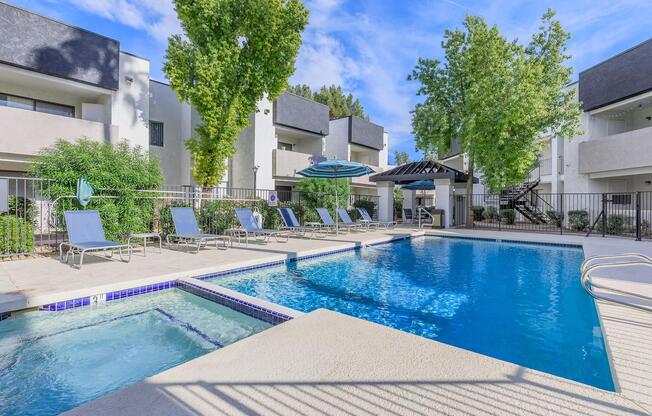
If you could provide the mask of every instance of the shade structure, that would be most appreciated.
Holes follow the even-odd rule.
[[[435,188],[434,181],[432,180],[418,180],[420,181],[415,181],[401,187],[404,189],[413,190],[434,190]]]
[[[375,172],[372,169],[365,165],[360,163],[344,160],[328,160],[323,162],[320,162],[298,172],[296,173],[302,176],[312,178],[326,178],[333,179],[355,177],[364,176]],[[335,189],[336,203],[336,209],[339,208],[338,192],[337,185]],[[338,221],[336,219],[336,233],[339,232]]]

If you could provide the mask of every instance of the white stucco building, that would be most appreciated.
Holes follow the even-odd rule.
[[[193,135],[200,118],[190,105],[179,101],[176,94],[167,84],[150,79],[150,65],[148,60],[122,51],[118,41],[0,2],[0,19],[4,24],[0,28],[3,41],[0,46],[0,176],[18,176],[24,174],[32,158],[43,148],[51,145],[58,139],[73,140],[84,137],[93,140],[114,143],[123,140],[150,151],[159,157],[166,185],[195,185],[191,174],[192,162],[184,142]],[[286,93],[273,102],[264,98],[258,104],[258,110],[250,116],[250,125],[238,134],[235,155],[228,162],[228,168],[221,185],[230,188],[252,188],[291,191],[300,179],[295,173],[318,161],[335,157],[367,163],[377,172],[387,167],[388,135],[382,127],[355,117],[329,121],[329,107],[295,95]],[[354,193],[375,195],[375,185],[364,177],[353,179]]]

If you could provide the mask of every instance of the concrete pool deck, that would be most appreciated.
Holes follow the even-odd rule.
[[[326,413],[377,414],[429,414],[434,408],[443,413],[460,414],[652,414],[652,315],[598,300],[597,306],[606,340],[618,393],[610,393],[435,342],[334,313],[314,312],[155,376],[124,390],[125,394],[140,385],[145,397],[129,396],[135,414],[151,414],[140,403],[178,402],[177,412],[159,414],[196,413],[213,414],[230,413],[219,406],[236,406],[242,401],[244,414],[322,414]],[[131,263],[94,259],[77,271],[53,258],[0,262],[0,313],[68,299],[175,279],[184,279],[236,268],[267,263],[424,234],[410,226],[394,230],[331,236],[326,239],[292,239],[287,243],[252,244],[225,250],[208,249],[196,254],[164,250],[164,254],[134,254]],[[454,229],[426,231],[425,234],[582,245],[586,256],[635,252],[652,255],[652,243],[621,239],[543,234]],[[594,281],[652,296],[651,269],[630,269],[600,273]],[[307,338],[291,349],[286,361],[261,350],[265,342],[283,344],[285,338]],[[234,371],[223,375],[221,368],[193,381],[188,379],[197,361],[211,359],[203,365],[230,365]],[[234,372],[243,363],[223,358],[228,352],[260,363],[240,375]],[[336,344],[325,338],[332,328],[335,333],[351,331],[364,335],[336,337]],[[351,398],[361,395],[382,405],[381,409],[364,406]],[[361,367],[359,353],[366,351],[375,368]],[[111,405],[124,404],[123,390],[96,401],[102,403],[114,397],[123,397]],[[346,408],[346,412],[324,405],[333,394],[333,400]],[[305,329],[316,325],[319,330],[315,333]],[[280,410],[291,404],[296,411]],[[413,346],[424,355],[414,355]],[[322,356],[334,361],[325,364]],[[78,410],[88,409],[92,402]],[[118,408],[126,415],[128,409]],[[313,339],[304,334],[314,333]],[[226,378],[214,376],[218,372]]]

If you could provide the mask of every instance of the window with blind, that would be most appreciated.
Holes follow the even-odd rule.
[[[32,99],[30,98],[1,93],[0,94],[0,106],[4,106],[21,109],[69,117],[75,117],[75,111],[74,107],[55,103]]]
[[[150,145],[155,146],[164,147],[164,123],[155,121],[150,121],[150,126],[149,130],[150,136]]]

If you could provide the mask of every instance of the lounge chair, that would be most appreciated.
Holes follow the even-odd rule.
[[[272,235],[278,242],[280,237],[285,237],[285,242],[287,242],[289,238],[287,231],[281,230],[265,229],[259,226],[254,217],[251,209],[247,208],[236,208],[235,211],[241,227],[238,231],[245,234],[245,244],[248,245],[248,240],[250,235],[254,237],[263,237],[263,241],[267,242]]]
[[[403,210],[404,220],[405,223],[414,223],[414,219],[413,212],[411,209],[404,208]]]
[[[317,232],[323,231],[322,227],[316,226],[301,226],[294,213],[291,208],[278,208],[278,211],[285,225],[281,227],[281,230],[286,230],[292,232],[296,235],[302,237],[306,237],[306,234],[310,233],[311,237],[315,237]],[[326,236],[322,234],[322,238]]]
[[[64,215],[69,242],[62,242],[59,247],[60,255],[60,259],[68,263],[68,257],[72,256],[72,263],[73,267],[81,268],[85,253],[95,251],[104,251],[105,256],[110,258],[115,250],[119,250],[120,258],[124,262],[122,249],[126,249],[128,253],[127,263],[131,258],[131,245],[112,241],[106,239],[102,223],[98,211],[94,210],[84,210],[82,211],[65,211]],[[80,253],[80,261],[78,266],[75,266],[74,253]],[[65,260],[64,260],[63,246],[68,248],[65,254]]]
[[[332,218],[329,212],[326,208],[315,208],[318,213],[321,220],[321,227],[326,230],[333,231],[337,230],[336,229],[336,224]]]
[[[388,228],[396,226],[396,221],[382,222],[384,221],[374,221],[366,209],[362,207],[356,209],[360,214],[362,218],[362,222],[371,226]]]
[[[359,230],[364,231],[368,230],[368,224],[361,222],[354,222],[351,218],[346,209],[342,208],[337,208],[336,210],[339,217],[341,221],[340,227],[344,226],[352,230]]]
[[[170,209],[175,230],[174,234],[168,234],[166,237],[167,244],[171,246],[171,240],[176,240],[178,249],[183,242],[188,248],[191,243],[196,244],[196,253],[199,253],[201,247],[206,246],[211,242],[215,242],[215,247],[219,248],[218,242],[223,241],[223,247],[226,248],[227,242],[227,237],[222,235],[206,233],[202,233],[197,223],[193,209],[188,207],[172,207]]]

